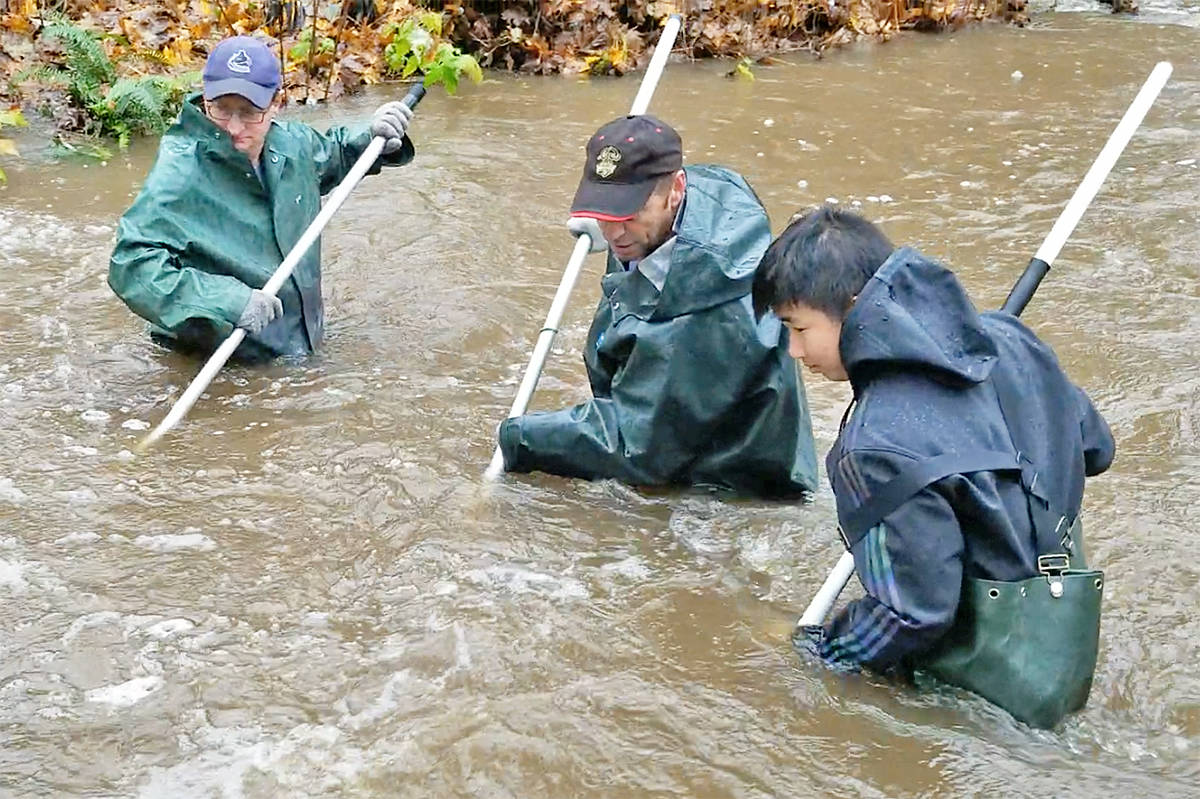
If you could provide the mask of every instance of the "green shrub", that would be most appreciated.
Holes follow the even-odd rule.
[[[384,37],[392,39],[384,51],[384,62],[388,71],[406,78],[419,71],[423,74],[426,87],[439,83],[443,84],[449,93],[455,94],[460,78],[465,75],[478,84],[482,79],[482,72],[477,60],[446,41],[438,41],[442,33],[442,15],[437,12],[426,12],[393,25]]]

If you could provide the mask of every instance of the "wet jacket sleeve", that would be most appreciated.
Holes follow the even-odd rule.
[[[1088,396],[1076,386],[1080,415],[1080,423],[1084,454],[1085,475],[1089,477],[1100,474],[1109,468],[1115,456],[1115,442],[1108,424],[1098,412]]]
[[[217,323],[219,329],[228,334],[236,324],[251,294],[250,287],[234,277],[211,273],[187,265],[188,234],[186,228],[187,211],[169,189],[142,194],[119,222],[115,247],[110,259],[108,282],[113,291],[139,316],[166,330],[176,330],[189,319],[206,319]]]
[[[335,127],[321,133],[305,125],[296,125],[294,129],[302,132],[308,140],[308,145],[319,180],[320,193],[324,195],[332,190],[342,181],[370,143],[372,138],[368,129],[353,127]],[[405,136],[401,149],[395,153],[378,158],[366,174],[378,174],[383,166],[400,166],[408,163],[414,158],[415,149],[409,137]]]
[[[753,377],[752,366],[737,356],[746,348],[744,327],[731,324],[714,324],[703,315],[684,315],[664,324],[651,336],[639,337],[624,365],[612,378],[611,397],[601,397],[560,411],[528,414],[504,421],[498,435],[507,470],[520,472],[537,470],[584,478],[615,478],[631,484],[657,484],[685,482],[690,466],[710,448],[715,432]]]
[[[866,594],[843,608],[821,634],[815,648],[820,657],[836,667],[867,667],[880,673],[898,664],[907,656],[925,651],[949,630],[955,618],[962,585],[963,536],[955,513],[939,489],[940,483],[925,488],[873,528],[852,549],[856,570]],[[844,473],[856,476],[858,485],[869,491],[872,485],[861,475],[880,472],[870,462],[881,457],[895,460],[895,454],[877,455],[858,451],[846,456],[838,468]]]

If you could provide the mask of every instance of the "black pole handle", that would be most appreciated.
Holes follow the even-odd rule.
[[[426,90],[423,84],[419,82],[412,86],[401,102],[411,109],[415,109],[417,105],[426,94]]]
[[[1001,308],[1001,312],[1019,316],[1030,300],[1044,277],[1050,270],[1050,264],[1034,256],[1010,292]]]

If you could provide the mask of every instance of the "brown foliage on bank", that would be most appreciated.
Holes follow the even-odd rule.
[[[468,2],[444,4],[457,30],[456,40],[466,43],[483,65],[535,73],[582,72],[618,75],[642,65],[655,42],[663,20],[672,12],[683,15],[683,26],[674,51],[692,58],[729,57],[759,60],[776,53],[803,50],[817,53],[862,38],[886,39],[904,29],[934,30],[992,18],[1023,24],[1027,21],[1026,0],[805,0],[786,2],[755,0],[709,0],[619,3],[608,0],[542,0],[530,2]]]
[[[237,33],[266,36],[276,42],[285,67],[285,87],[291,100],[326,100],[402,73],[394,50],[398,28],[408,20],[422,20],[434,47],[446,43],[474,56],[483,66],[537,74],[564,73],[622,74],[643,65],[667,15],[680,12],[685,20],[674,51],[689,58],[734,57],[744,65],[779,52],[806,50],[816,53],[862,38],[885,39],[905,29],[937,29],[987,18],[1022,24],[1026,21],[1025,0],[801,0],[797,2],[718,0],[615,2],[611,0],[527,0],[523,2],[479,2],[415,3],[410,0],[161,0],[155,3],[126,0],[0,0],[0,95],[26,99],[37,90],[34,80],[15,81],[39,65],[63,66],[61,46],[38,37],[48,14],[58,13],[103,36],[102,44],[122,76],[198,71],[208,50],[221,38]]]

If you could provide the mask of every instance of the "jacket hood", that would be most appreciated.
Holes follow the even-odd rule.
[[[241,161],[247,157],[235,149],[230,138],[206,116],[201,104],[202,94],[197,92],[186,99],[182,106],[178,120],[167,131],[166,138],[182,143],[202,142],[204,150],[224,158]],[[285,157],[299,157],[301,153],[298,137],[280,134],[281,128],[287,128],[289,123],[274,119],[264,142],[264,152],[278,154]]]
[[[706,165],[685,167],[687,183],[686,204],[677,231],[671,266],[659,303],[658,316],[674,316],[691,313],[745,296],[750,290],[757,265],[770,240],[770,228],[766,213],[754,192],[742,177],[724,168]]]
[[[997,361],[999,351],[964,289],[950,270],[910,248],[902,248],[895,251],[868,282],[844,320],[839,345],[840,355],[855,392],[878,370],[896,367],[927,370],[951,384],[963,385],[980,383],[987,379]]]
[[[745,296],[750,292],[755,269],[770,240],[770,228],[766,213],[750,186],[739,175],[721,167],[706,165],[685,166],[687,184],[683,212],[676,228],[676,238],[671,254],[669,270],[661,294],[645,280],[624,279],[624,267],[610,251],[606,293],[616,292],[627,309],[641,318],[667,319],[701,311]]]

